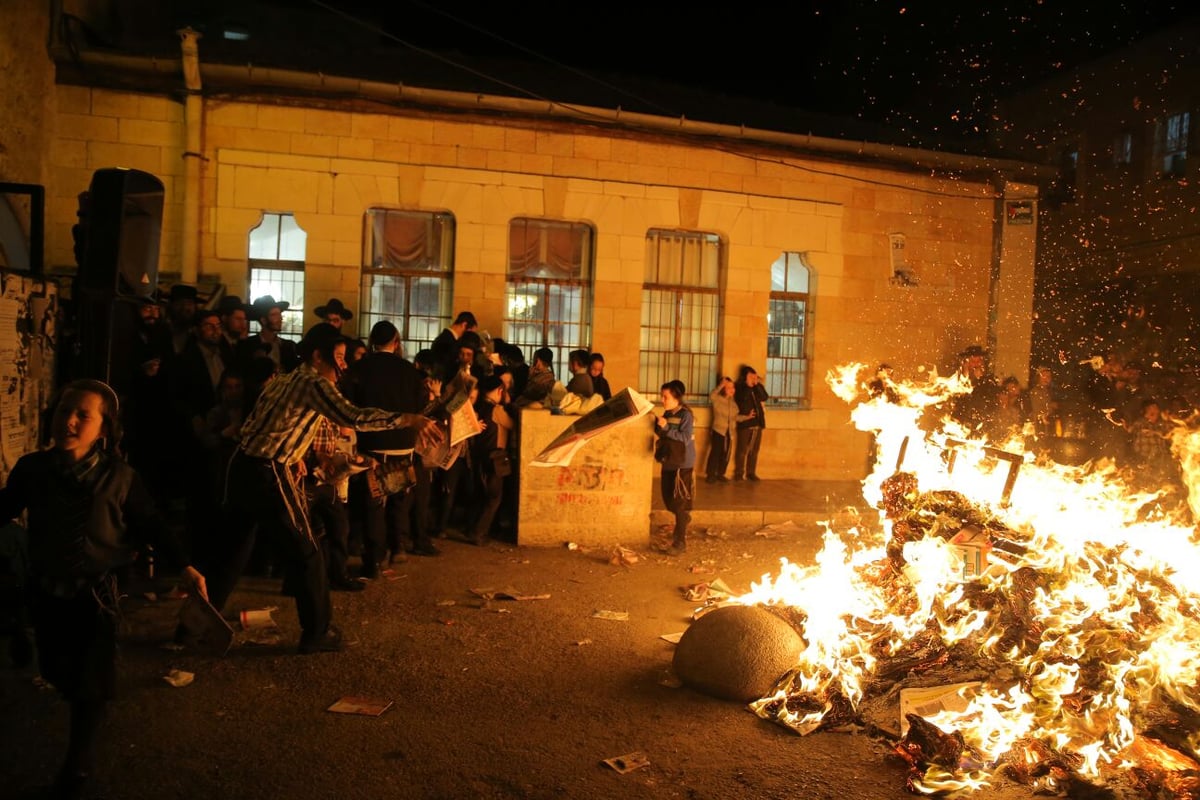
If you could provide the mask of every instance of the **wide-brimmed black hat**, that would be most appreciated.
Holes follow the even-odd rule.
[[[243,302],[239,296],[231,295],[225,295],[220,300],[217,305],[215,310],[221,315],[226,315],[238,309],[245,311],[247,315],[251,314],[253,310],[251,306]]]
[[[318,306],[315,310],[315,314],[319,317],[324,318],[331,314],[337,314],[344,321],[351,319],[353,315],[351,311],[345,307],[341,300],[336,298],[331,298],[324,306]]]
[[[171,303],[178,300],[187,300],[196,301],[198,297],[197,288],[194,286],[183,284],[176,284],[170,287],[168,299]]]
[[[252,303],[251,312],[252,317],[257,320],[263,316],[273,308],[278,308],[283,311],[290,307],[290,303],[283,301],[277,301],[270,295],[265,295],[254,299]]]

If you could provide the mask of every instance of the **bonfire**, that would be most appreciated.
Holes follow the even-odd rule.
[[[778,574],[766,576],[736,602],[773,607],[797,623],[806,645],[800,660],[770,695],[751,704],[752,711],[802,734],[866,721],[863,712],[873,699],[898,697],[902,715],[894,751],[910,765],[908,785],[916,793],[968,792],[1004,778],[1028,785],[1038,792],[1064,794],[1081,785],[1119,785],[1145,797],[1200,798],[1200,691],[1196,690],[1200,659],[1200,548],[1192,521],[1195,508],[1169,506],[1162,492],[1134,492],[1107,463],[1067,467],[1025,451],[1027,441],[976,442],[949,420],[931,424],[934,410],[968,387],[955,378],[892,386],[895,391],[871,398],[861,378],[867,368],[853,363],[829,375],[836,394],[854,405],[851,418],[858,428],[876,435],[876,468],[864,482],[864,498],[878,511],[880,524],[824,533],[823,547],[813,566],[801,566],[782,559]],[[1172,446],[1187,475],[1197,467],[1200,441],[1196,432],[1180,425]]]

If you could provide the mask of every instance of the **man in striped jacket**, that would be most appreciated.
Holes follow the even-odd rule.
[[[256,526],[271,542],[284,569],[284,592],[295,597],[302,631],[299,648],[301,653],[341,650],[341,633],[332,625],[328,580],[320,549],[312,534],[303,486],[304,456],[315,437],[321,416],[336,424],[365,432],[407,427],[415,429],[421,441],[435,443],[443,434],[435,421],[421,415],[354,406],[340,394],[334,383],[344,365],[345,338],[329,323],[319,323],[307,332],[298,350],[303,362],[295,371],[277,376],[266,387],[241,430],[241,440],[227,470],[226,503],[229,519],[220,549],[223,555],[209,583],[209,598],[219,611],[235,586],[253,546]]]

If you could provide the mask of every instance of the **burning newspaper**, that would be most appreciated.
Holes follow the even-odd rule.
[[[653,409],[653,404],[636,391],[626,388],[599,407],[576,420],[547,446],[530,462],[532,466],[569,466],[573,455],[592,438],[616,426],[639,418]]]

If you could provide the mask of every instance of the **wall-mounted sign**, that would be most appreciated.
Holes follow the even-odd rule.
[[[1015,225],[1029,225],[1033,223],[1033,201],[1010,201],[1006,203],[1006,220],[1008,224]]]

